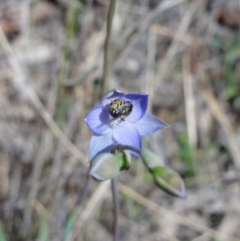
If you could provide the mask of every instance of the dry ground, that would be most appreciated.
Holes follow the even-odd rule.
[[[156,188],[151,177],[139,160],[134,159],[130,170],[122,172],[119,178],[121,208],[120,225],[120,240],[133,241],[209,241],[240,241],[240,182],[237,178],[240,170],[240,0],[128,0],[118,0],[113,26],[110,49],[111,56],[107,89],[119,89],[126,92],[141,92],[150,94],[149,111],[171,126],[144,139],[144,144],[161,156],[170,167],[179,172],[186,182],[187,200],[176,199]],[[97,102],[103,63],[103,47],[106,31],[106,21],[109,0],[0,0],[0,215],[1,219],[0,240],[79,241],[105,241],[112,240],[113,207],[111,194],[108,181],[100,184],[93,180],[87,193],[83,192],[86,182],[88,145],[91,134],[82,120],[86,114]]]

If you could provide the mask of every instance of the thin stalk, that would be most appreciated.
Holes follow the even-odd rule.
[[[104,46],[104,59],[103,70],[103,74],[100,86],[99,98],[100,100],[104,93],[105,92],[107,79],[108,75],[109,65],[109,46],[111,33],[113,20],[115,10],[116,2],[118,0],[111,0],[110,3],[107,19],[107,23],[106,36]]]
[[[118,186],[118,180],[116,176],[115,178],[111,180],[112,193],[113,197],[114,209],[114,241],[119,241],[119,216],[120,212],[119,203]]]
[[[99,98],[100,100],[105,91],[109,68],[109,47],[111,32],[116,3],[116,0],[111,0],[110,3],[107,19],[107,23],[106,36],[104,46],[104,55],[103,74],[102,79],[100,85]],[[112,187],[112,191],[114,206],[114,241],[118,241],[119,239],[119,221],[118,223],[119,215],[119,199],[118,192],[117,177],[113,179],[112,179],[111,183]]]

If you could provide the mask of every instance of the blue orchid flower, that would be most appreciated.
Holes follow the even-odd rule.
[[[89,152],[89,160],[92,160],[96,155],[105,152],[107,152],[111,149],[117,144],[132,146],[139,149],[142,147],[141,136],[150,134],[167,126],[167,125],[155,117],[151,115],[146,113],[147,108],[148,104],[148,95],[137,93],[133,93],[125,94],[118,90],[112,90],[104,95],[99,105],[92,109],[86,116],[85,121],[88,126],[92,131],[93,135],[90,141]],[[112,116],[109,111],[109,107],[114,100],[122,100],[125,104],[130,102],[132,107],[131,111],[127,114],[116,117]]]

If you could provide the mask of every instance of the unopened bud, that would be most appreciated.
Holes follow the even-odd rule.
[[[186,192],[184,183],[182,179],[179,174],[170,168],[166,167],[154,167],[156,168],[151,168],[150,171],[154,179],[155,183],[158,187],[162,189],[166,192],[172,195],[182,198],[186,198]]]
[[[120,168],[118,160],[113,154],[109,153],[103,153],[94,157],[91,161],[90,171],[90,175],[95,179],[99,181],[103,181],[111,179],[115,177],[119,174]]]

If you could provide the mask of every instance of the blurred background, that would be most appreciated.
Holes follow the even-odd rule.
[[[148,111],[171,126],[143,139],[144,145],[156,153],[172,168],[184,178],[188,197],[184,200],[169,196],[155,186],[151,176],[140,160],[134,158],[130,169],[119,174],[120,209],[120,240],[133,241],[137,240],[148,241],[240,241],[240,183],[238,178],[240,171],[240,0],[117,0],[110,45],[109,75],[105,90],[118,89],[124,92],[140,92],[149,94]],[[105,0],[0,0],[0,219],[0,240],[77,241],[107,241],[113,239],[113,205],[109,182],[98,183],[93,180],[86,190],[88,165],[87,154],[91,133],[83,120],[88,111],[97,103],[103,68],[103,47],[106,34],[106,21],[110,1]]]

